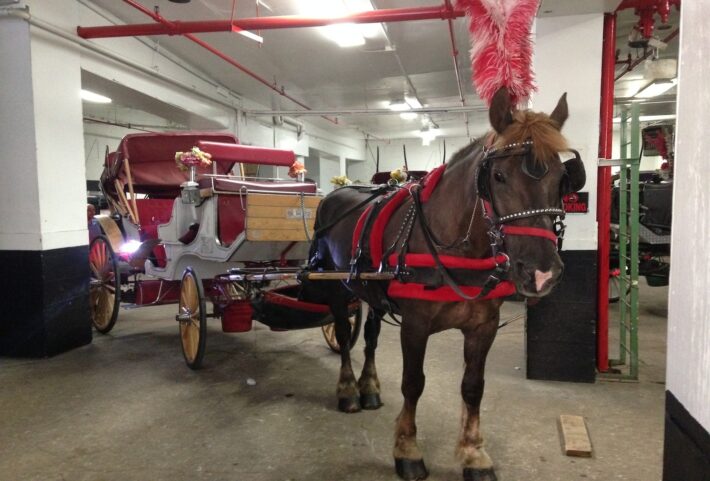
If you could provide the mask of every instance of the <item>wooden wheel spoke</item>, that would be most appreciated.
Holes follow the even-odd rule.
[[[120,293],[117,261],[108,241],[104,236],[98,236],[92,240],[89,250],[89,266],[92,280],[90,286],[90,310],[93,324],[101,333],[107,333],[113,326],[117,317],[120,300]]]
[[[179,330],[184,358],[188,366],[193,369],[200,367],[205,348],[206,322],[204,311],[202,285],[192,269],[188,268],[183,275],[181,286],[179,305]]]

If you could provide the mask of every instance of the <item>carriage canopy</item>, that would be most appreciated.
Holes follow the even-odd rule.
[[[152,197],[174,198],[180,195],[180,185],[188,179],[188,172],[179,170],[175,162],[175,153],[181,151],[188,151],[198,145],[198,141],[205,141],[232,144],[239,143],[234,135],[223,133],[203,133],[187,132],[183,133],[144,133],[127,135],[121,141],[116,151],[107,155],[103,172],[101,176],[101,183],[106,195],[117,201],[118,189],[124,190],[130,181],[135,194],[146,194]],[[198,174],[228,174],[234,163],[224,162],[214,162],[212,167],[198,167]]]

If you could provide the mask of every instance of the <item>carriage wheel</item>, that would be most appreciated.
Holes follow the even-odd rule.
[[[178,314],[175,319],[179,322],[179,328],[183,354],[187,366],[192,369],[197,369],[201,367],[206,347],[206,325],[205,302],[202,283],[192,268],[188,267],[183,274],[181,286]]]
[[[350,310],[349,321],[351,326],[350,349],[351,351],[358,338],[362,323],[362,314],[363,310],[361,302],[358,302],[356,308]],[[340,348],[335,333],[335,323],[332,322],[322,327],[322,332],[327,344],[332,351],[336,353],[340,353]]]
[[[620,297],[620,282],[618,276],[610,275],[608,283],[608,297],[609,303],[614,303],[619,301]]]
[[[120,301],[120,277],[117,258],[107,237],[100,235],[92,240],[89,247],[90,281],[89,292],[90,314],[93,325],[98,332],[106,335],[114,326],[117,318]]]

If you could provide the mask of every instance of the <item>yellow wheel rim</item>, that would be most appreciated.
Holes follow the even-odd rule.
[[[180,333],[185,356],[190,363],[194,361],[198,353],[200,337],[200,320],[201,310],[199,295],[195,278],[190,272],[183,278],[180,297],[179,309],[179,313],[189,315],[190,322],[180,322]]]
[[[116,294],[116,276],[114,260],[107,243],[100,238],[93,242],[90,249],[89,258],[90,272],[91,280],[89,292],[90,312],[93,323],[97,329],[102,330],[107,328],[111,322],[115,312]]]

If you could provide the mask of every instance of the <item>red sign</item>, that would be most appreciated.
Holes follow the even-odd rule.
[[[588,210],[588,206],[589,192],[576,192],[567,195],[563,197],[563,205],[565,213],[587,213],[589,209]]]

